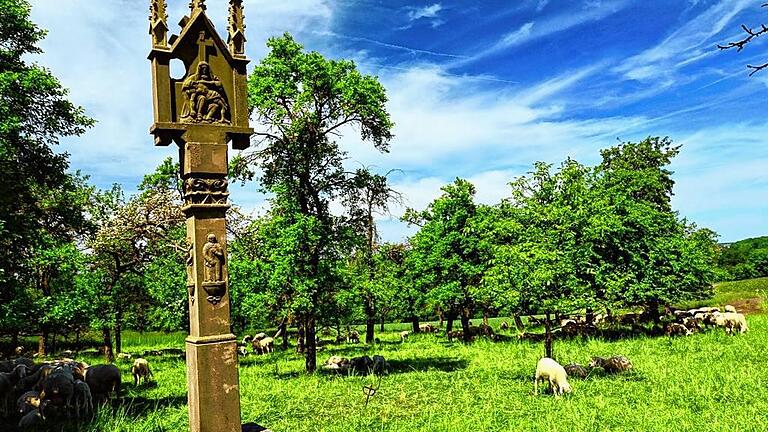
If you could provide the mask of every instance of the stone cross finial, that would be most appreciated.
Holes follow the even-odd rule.
[[[207,8],[205,4],[205,0],[191,0],[189,6],[192,12],[193,12],[197,9],[202,9],[204,12]]]
[[[235,56],[244,56],[245,52],[245,34],[244,13],[243,0],[229,0],[229,25],[228,30],[229,34],[228,41],[230,49]]]
[[[150,27],[149,32],[152,36],[154,46],[163,47],[167,46],[166,38],[168,29],[167,24],[167,20],[168,16],[166,11],[167,7],[165,0],[151,0],[150,5],[150,14],[149,18],[150,22]]]

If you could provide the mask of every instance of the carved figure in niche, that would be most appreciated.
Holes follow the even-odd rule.
[[[211,72],[209,63],[203,61],[199,61],[196,73],[188,76],[181,86],[187,97],[182,110],[181,121],[189,123],[230,123],[227,119],[229,108],[221,81]]]
[[[203,248],[203,254],[205,269],[205,277],[204,282],[223,282],[222,270],[224,259],[224,252],[223,248],[217,239],[216,235],[211,233],[207,237],[207,241]]]

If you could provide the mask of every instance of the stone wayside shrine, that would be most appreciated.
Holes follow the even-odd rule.
[[[179,35],[168,36],[166,0],[150,0],[150,30],[152,49],[149,55],[153,84],[154,122],[150,130],[156,145],[165,146],[175,142],[179,148],[189,251],[187,262],[187,282],[190,317],[190,334],[186,340],[189,419],[191,432],[241,432],[238,366],[235,336],[231,333],[227,267],[226,214],[228,207],[228,142],[236,149],[247,148],[253,131],[248,124],[245,45],[243,10],[243,0],[229,0],[228,42],[223,41],[206,15],[205,0],[193,0],[190,4],[190,15],[181,18]],[[170,62],[176,58],[184,64],[186,72],[180,80],[171,77]]]

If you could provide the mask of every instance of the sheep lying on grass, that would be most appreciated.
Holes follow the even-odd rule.
[[[150,368],[147,360],[142,358],[137,358],[134,362],[131,368],[131,373],[133,377],[134,381],[134,385],[138,386],[139,382],[143,378],[145,384],[149,377],[153,375]]]
[[[607,373],[618,373],[630,370],[633,366],[630,360],[623,356],[613,356],[608,358],[598,357],[593,357],[589,365],[590,368],[602,368]]]
[[[581,378],[582,379],[586,378],[589,374],[588,370],[583,366],[579,364],[575,363],[568,364],[564,368],[568,376]]]
[[[567,380],[567,374],[564,368],[554,360],[550,358],[545,357],[540,359],[537,365],[534,383],[534,394],[538,395],[538,389],[539,381],[548,381],[551,389],[557,398],[565,393],[571,393],[572,389]]]

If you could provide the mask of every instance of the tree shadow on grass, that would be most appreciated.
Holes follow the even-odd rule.
[[[469,363],[467,360],[447,357],[431,357],[427,358],[416,358],[404,360],[388,360],[391,374],[398,373],[420,372],[433,371],[452,372],[458,370],[465,369]]]

